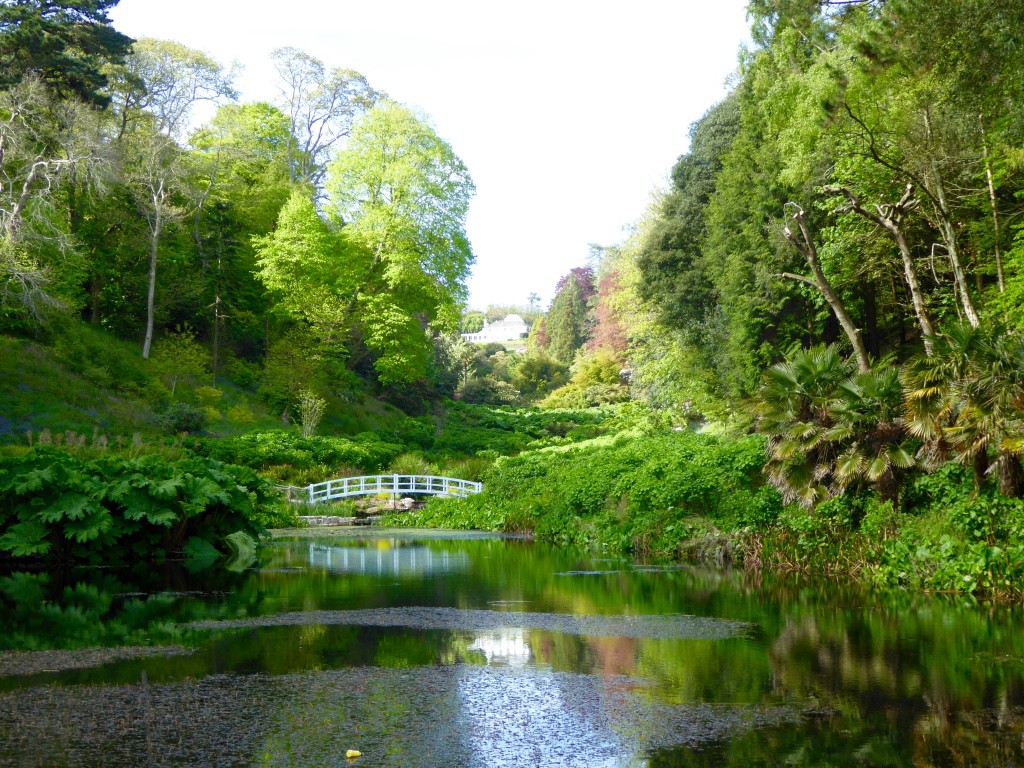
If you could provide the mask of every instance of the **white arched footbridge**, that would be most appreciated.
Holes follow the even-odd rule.
[[[290,501],[313,504],[360,496],[384,494],[396,497],[402,495],[432,495],[464,497],[471,494],[480,493],[483,489],[482,483],[454,478],[440,476],[389,474],[340,478],[312,484],[305,487],[288,487],[284,489]]]

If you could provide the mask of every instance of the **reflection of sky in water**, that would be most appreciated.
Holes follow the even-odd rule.
[[[426,546],[414,546],[382,548],[327,546],[311,543],[309,547],[309,565],[335,573],[371,575],[406,576],[462,572],[468,570],[469,558],[465,552],[438,551]]]
[[[533,657],[532,651],[526,640],[522,630],[501,630],[477,635],[472,644],[468,645],[468,650],[483,653],[489,665],[503,665],[517,667],[524,666],[530,662]]]
[[[504,671],[468,666],[457,674],[457,692],[460,708],[460,731],[464,749],[471,755],[469,763],[478,767],[542,765],[605,768],[646,765],[645,761],[629,757],[632,745],[623,743],[601,704],[600,681],[595,678],[576,678],[573,686],[564,686],[560,675],[549,670],[525,669]]]

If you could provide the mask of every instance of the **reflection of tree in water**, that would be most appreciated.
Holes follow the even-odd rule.
[[[200,576],[166,564],[147,573],[81,571],[46,573],[14,573],[0,578],[0,614],[6,618],[0,628],[0,649],[64,649],[132,644],[147,645],[185,641],[193,634],[178,627],[176,623],[201,616],[234,615],[242,604],[253,609],[261,600],[259,593],[243,587],[244,576],[221,569]],[[210,595],[221,595],[222,599],[211,602]]]
[[[933,765],[989,765],[1016,764],[1024,755],[1019,734],[1024,725],[1024,700],[1018,663],[989,664],[977,654],[978,636],[960,635],[950,623],[954,616],[938,611],[888,613],[849,610],[824,614],[820,619],[806,614],[790,622],[774,639],[770,651],[774,695],[808,698],[817,703],[824,717],[822,727],[809,729],[808,744],[829,735],[842,753],[865,754],[876,750],[879,733],[900,757],[898,764]],[[821,755],[827,743],[809,751]],[[830,732],[843,731],[845,738]]]

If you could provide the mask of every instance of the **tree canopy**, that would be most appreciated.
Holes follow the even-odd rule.
[[[107,13],[119,0],[6,0],[0,7],[0,88],[10,88],[27,76],[38,78],[57,96],[72,96],[101,107],[109,103],[109,97],[104,91],[108,81],[102,70],[105,64],[122,62],[131,50],[132,39],[112,28]]]
[[[475,189],[465,165],[425,121],[399,105],[387,102],[374,107],[356,125],[345,148],[330,166],[330,210],[344,226],[344,237],[370,254],[358,300],[362,307],[360,332],[367,346],[378,355],[375,365],[384,381],[407,381],[422,375],[429,342],[425,334],[427,327],[449,332],[456,331],[466,295],[465,282],[475,258],[464,229],[469,202]],[[394,341],[400,337],[411,346],[401,351]]]

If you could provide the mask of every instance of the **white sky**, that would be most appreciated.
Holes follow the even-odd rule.
[[[736,70],[738,49],[747,36],[744,0],[526,0],[506,4],[482,0],[292,0],[285,3],[262,0],[123,0],[109,13],[117,29],[131,36],[169,39],[206,51],[225,64],[236,60],[246,67],[239,82],[243,100],[272,100],[277,92],[268,53],[276,47],[293,46],[323,60],[327,66],[355,69],[396,100],[429,113],[437,130],[466,164],[478,188],[466,226],[477,259],[470,282],[470,307],[483,309],[489,304],[526,304],[529,293],[538,292],[545,307],[560,276],[585,262],[589,244],[614,245],[625,239],[624,229],[644,213],[652,189],[665,185],[674,158],[686,151],[688,126],[726,93],[726,80]]]

